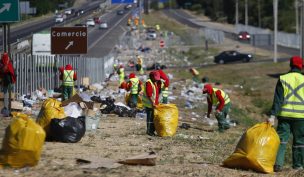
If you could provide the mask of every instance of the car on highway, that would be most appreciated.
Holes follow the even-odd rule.
[[[94,20],[90,18],[91,19],[87,19],[86,24],[87,27],[94,27],[95,25],[95,24]]]
[[[150,27],[146,29],[146,40],[155,40],[157,37],[157,33],[155,28],[151,27]]]
[[[60,14],[57,14],[55,17],[55,23],[62,23],[63,22],[65,18],[64,19],[64,15]]]
[[[250,40],[251,36],[250,35],[247,31],[240,31],[238,34],[238,39],[241,40]]]
[[[222,52],[218,55],[214,57],[214,62],[219,64],[223,64],[227,63],[240,61],[244,62],[248,62],[252,60],[252,58],[253,58],[251,54],[244,53],[240,53],[240,52],[233,50],[229,50],[231,51],[224,51]]]
[[[107,22],[101,22],[99,25],[99,29],[108,29],[108,25]]]
[[[100,24],[101,22],[101,21],[100,17],[94,17],[93,19],[95,23],[96,24]]]
[[[73,9],[67,9],[63,12],[67,15],[70,15],[74,13],[76,11]]]
[[[123,9],[128,10],[132,8],[132,5],[130,4],[128,4],[123,7],[125,8]]]
[[[123,15],[125,13],[124,10],[118,10],[117,13],[117,15]]]
[[[75,16],[79,16],[83,14],[84,14],[84,10],[82,9],[78,9],[80,10],[75,11]]]

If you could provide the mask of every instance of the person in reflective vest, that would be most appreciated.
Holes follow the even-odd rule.
[[[192,78],[193,81],[199,83],[200,81],[199,76],[199,72],[194,68],[190,68],[189,70],[193,77]]]
[[[127,91],[130,91],[131,96],[130,97],[128,104],[129,107],[133,108],[137,106],[138,99],[138,95],[141,90],[141,84],[142,84],[140,80],[138,79],[134,73],[130,73],[129,76],[129,81],[127,85]]]
[[[63,82],[62,81],[63,95],[63,99],[66,100],[72,97],[73,92],[74,82],[75,81],[77,80],[77,76],[76,72],[75,72],[70,64],[67,64],[64,69],[62,68],[60,68],[60,73],[61,71],[60,78]]]
[[[167,104],[168,102],[169,88],[168,90],[169,86],[169,79],[167,75],[162,71],[164,70],[161,70],[160,66],[156,66],[158,67],[156,68],[160,75],[161,83],[161,89],[162,101],[160,101],[164,104]]]
[[[149,75],[149,79],[146,82],[144,87],[143,98],[143,104],[145,108],[147,115],[147,134],[150,136],[155,136],[154,117],[154,109],[155,105],[158,105],[160,82],[160,76],[159,72],[155,71],[151,71]]]
[[[275,119],[276,116],[278,120],[277,131],[280,138],[280,144],[275,163],[274,167],[274,171],[277,172],[282,170],[284,163],[284,158],[287,144],[288,144],[290,133],[292,133],[293,137],[292,154],[293,158],[292,167],[295,169],[303,169],[304,165],[304,77],[301,72],[303,66],[303,62],[301,57],[297,56],[293,56],[290,60],[290,71],[286,74],[280,76],[276,85],[271,113],[270,119],[269,117],[267,121],[273,125],[274,125]]]
[[[212,110],[212,106],[215,105],[216,107],[216,109],[215,116],[218,122],[219,133],[220,132],[225,132],[223,131],[230,128],[229,122],[228,124],[226,117],[227,116],[231,106],[230,99],[228,95],[223,91],[219,89],[215,88],[214,88],[209,84],[205,84],[203,89],[203,93],[206,94],[207,94],[207,98],[208,108],[207,117],[210,118],[210,115]]]
[[[144,74],[143,65],[143,60],[141,56],[137,55],[137,64],[138,66],[137,71],[139,71],[139,74],[142,75]]]
[[[124,69],[123,65],[120,65],[118,70],[117,73],[119,76],[119,84],[120,86],[122,82],[124,82],[125,75],[124,70]]]

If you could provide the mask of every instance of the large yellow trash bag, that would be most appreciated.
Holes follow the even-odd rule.
[[[259,172],[268,173],[273,173],[273,167],[275,162],[278,149],[279,148],[280,140],[274,128],[267,122],[257,124],[246,131],[241,138],[233,154],[229,157],[223,162],[224,166],[234,168],[251,169]]]
[[[45,130],[48,135],[49,131],[49,125],[51,121],[51,119],[56,118],[61,119],[66,117],[65,112],[64,114],[64,109],[65,108],[61,107],[60,108],[61,102],[55,99],[51,98],[49,98],[43,103],[37,119],[36,122]]]
[[[176,132],[178,124],[178,109],[175,104],[158,104],[154,110],[154,124],[157,134],[162,137],[167,136],[174,136]]]
[[[6,129],[5,136],[3,140],[2,147],[0,154],[0,166],[9,166],[15,168],[19,168],[27,166],[36,166],[40,158],[42,147],[44,143],[45,139],[45,133],[41,126],[35,123],[31,118],[24,114],[18,113],[13,113],[13,118],[11,123]]]
[[[143,109],[144,107],[142,102],[142,98],[139,96],[138,97],[137,108],[139,109]],[[125,102],[127,105],[129,100],[131,96],[131,95],[132,94],[128,93],[125,95]]]

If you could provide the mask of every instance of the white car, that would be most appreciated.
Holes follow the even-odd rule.
[[[55,19],[55,23],[61,23],[65,20],[64,19],[63,15],[56,15]]]
[[[90,26],[94,27],[95,25],[95,23],[93,19],[87,19],[86,24],[87,27],[91,27]]]
[[[108,24],[105,22],[101,22],[100,26],[99,24],[99,29],[107,29],[108,28]]]

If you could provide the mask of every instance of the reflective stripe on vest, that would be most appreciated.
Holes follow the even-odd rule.
[[[161,79],[162,83],[161,85],[162,91],[162,97],[168,97],[169,94],[168,87],[165,87],[164,82],[166,81],[162,80]]]
[[[221,89],[213,88],[212,99],[212,103],[213,105],[217,105],[219,102],[216,96],[215,92],[218,90],[220,91],[222,96],[224,99],[225,103],[224,103],[225,105],[230,102],[230,99],[228,95],[223,91]],[[208,97],[210,98],[209,94]]]
[[[280,76],[280,81],[282,84],[284,91],[284,101],[281,110],[278,115],[278,116],[294,118],[304,118],[304,77],[302,74],[293,72],[295,73],[290,73]]]
[[[131,94],[138,94],[138,89],[139,79],[137,78],[131,78],[130,80],[132,84],[131,90]]]
[[[125,75],[124,74],[124,68],[120,68],[119,71],[120,75],[119,73],[119,84],[121,84],[124,80]]]
[[[153,89],[153,92],[152,97],[151,97],[153,102],[155,103],[156,92],[156,88],[152,81],[149,79],[148,79],[145,84],[144,89],[143,96],[142,100],[144,107],[152,108],[152,105],[146,94],[146,84],[149,82],[151,85]]]
[[[74,71],[72,70],[64,70],[63,75],[63,85],[66,86],[74,86],[73,75],[74,77]]]

